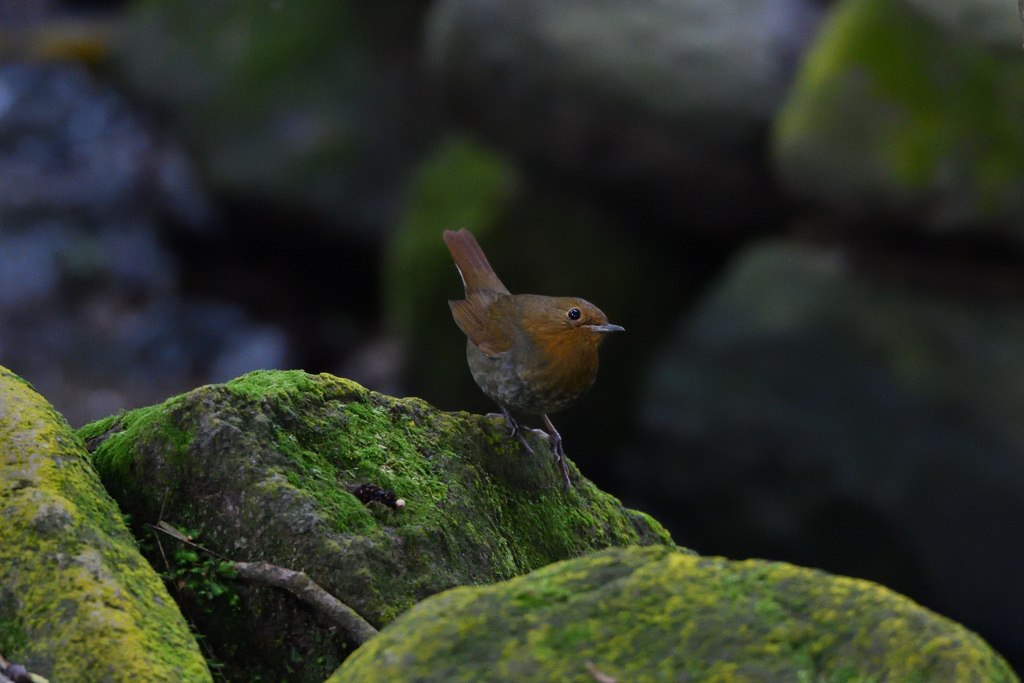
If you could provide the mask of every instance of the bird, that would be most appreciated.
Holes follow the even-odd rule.
[[[578,297],[558,297],[529,294],[511,294],[498,277],[475,238],[466,228],[457,231],[447,230],[442,235],[464,284],[465,299],[448,301],[454,320],[467,337],[467,360],[473,379],[483,392],[498,404],[512,435],[516,436],[530,454],[534,453],[511,411],[542,416],[548,431],[536,430],[547,436],[568,488],[572,488],[561,437],[548,416],[570,406],[589,390],[594,383],[599,364],[598,349],[607,334],[624,331],[623,327],[609,323],[606,315],[592,303]]]

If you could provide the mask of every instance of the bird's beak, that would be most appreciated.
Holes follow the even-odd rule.
[[[625,332],[624,328],[620,326],[612,324],[606,324],[602,325],[588,325],[589,329],[595,332],[601,333],[620,332]]]

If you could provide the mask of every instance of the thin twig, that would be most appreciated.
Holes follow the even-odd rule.
[[[158,531],[167,534],[182,543],[224,561],[232,562],[228,558],[192,541],[190,537],[168,523],[162,520],[156,525],[152,525],[147,523],[144,525],[154,531]]]
[[[155,532],[159,531],[165,533],[182,542],[203,550],[205,549],[191,542],[186,535],[182,533],[171,525],[161,520],[156,526],[145,523],[146,527]],[[158,534],[154,533],[154,537],[165,565],[166,573],[169,578],[172,574],[172,569]],[[206,659],[210,661],[217,661],[216,655],[207,639],[203,638],[197,638],[199,646],[207,652]],[[179,605],[193,632],[200,633],[195,621],[189,612],[179,599]],[[173,589],[181,597],[181,591],[177,582],[170,582]],[[164,500],[166,501],[166,491]]]

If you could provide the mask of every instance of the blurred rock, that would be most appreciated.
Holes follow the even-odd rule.
[[[514,157],[522,158],[567,182],[596,184],[621,193],[638,192],[650,196],[660,210],[675,217],[675,226],[688,230],[715,230],[731,223],[741,209],[755,220],[763,215],[766,187],[757,167],[757,146],[786,93],[803,47],[809,40],[818,16],[817,5],[807,0],[693,0],[685,2],[581,0],[496,3],[487,0],[443,0],[435,4],[427,26],[426,64],[448,108]],[[678,226],[678,216],[700,214],[702,219]]]
[[[74,212],[84,220],[142,209],[149,211],[159,207],[183,223],[202,223],[210,209],[179,149],[161,143],[139,114],[114,91],[97,83],[84,68],[73,64],[51,65],[8,63],[0,67],[0,202],[5,218],[22,213],[36,217],[57,212]]]
[[[182,151],[160,140],[151,127],[124,99],[76,65],[0,65],[0,361],[31,380],[75,425],[103,417],[116,410],[161,400],[166,396],[209,381],[223,381],[250,369],[279,366],[287,361],[287,344],[280,330],[254,325],[239,307],[185,301],[178,292],[180,263],[162,243],[161,226],[167,221],[199,231],[208,229],[211,210]]]
[[[908,5],[912,6],[940,26],[950,35],[960,39],[970,40],[996,48],[1020,49],[1020,37],[1019,14],[1010,3],[1000,0],[960,0],[956,3],[942,0],[904,0]]]
[[[411,8],[395,4],[377,24],[361,15],[372,12],[356,3],[335,1],[210,3],[205,0],[143,0],[131,4],[117,50],[119,68],[134,91],[166,112],[176,131],[194,154],[215,191],[318,215],[333,229],[378,238],[393,216],[406,139],[415,126],[403,118],[406,92],[400,56],[403,45],[395,39]],[[295,221],[298,229],[318,224]],[[387,50],[386,56],[373,53],[373,49]]]
[[[623,480],[631,483],[624,500],[646,499],[645,509],[665,523],[679,543],[707,553],[778,558],[881,582],[978,631],[1013,663],[1024,665],[1024,586],[1019,579],[1024,560],[1024,333],[1024,304],[945,296],[874,282],[839,253],[775,244],[748,249],[694,315],[679,326],[650,374],[642,418],[645,436],[622,468]]]
[[[860,222],[862,232],[880,224],[877,218],[918,232],[939,233],[974,231],[984,235],[1009,238],[1019,244],[1024,238],[1024,127],[1024,55],[1015,43],[1009,50],[986,47],[968,35],[968,26],[947,30],[901,0],[846,0],[835,5],[812,50],[777,122],[774,134],[774,155],[781,179],[788,188],[805,198]],[[934,3],[921,0],[913,5],[925,7],[936,20],[959,21],[973,9],[980,11],[983,2]],[[1016,28],[1012,7],[1005,3],[1005,32]]]
[[[448,410],[469,409],[464,399],[477,393],[466,367],[464,335],[454,325],[447,301],[461,294],[461,282],[442,238],[443,230],[465,228],[473,232],[486,248],[488,236],[493,233],[522,185],[522,180],[516,168],[500,155],[483,145],[461,138],[445,140],[427,155],[413,174],[406,192],[400,221],[386,252],[382,273],[386,321],[398,338],[412,393]],[[502,254],[492,254],[494,266],[500,268]]]

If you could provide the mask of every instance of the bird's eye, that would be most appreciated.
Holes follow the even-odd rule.
[[[569,319],[574,321],[580,319],[581,315],[581,311],[577,307],[569,310],[567,315]]]

